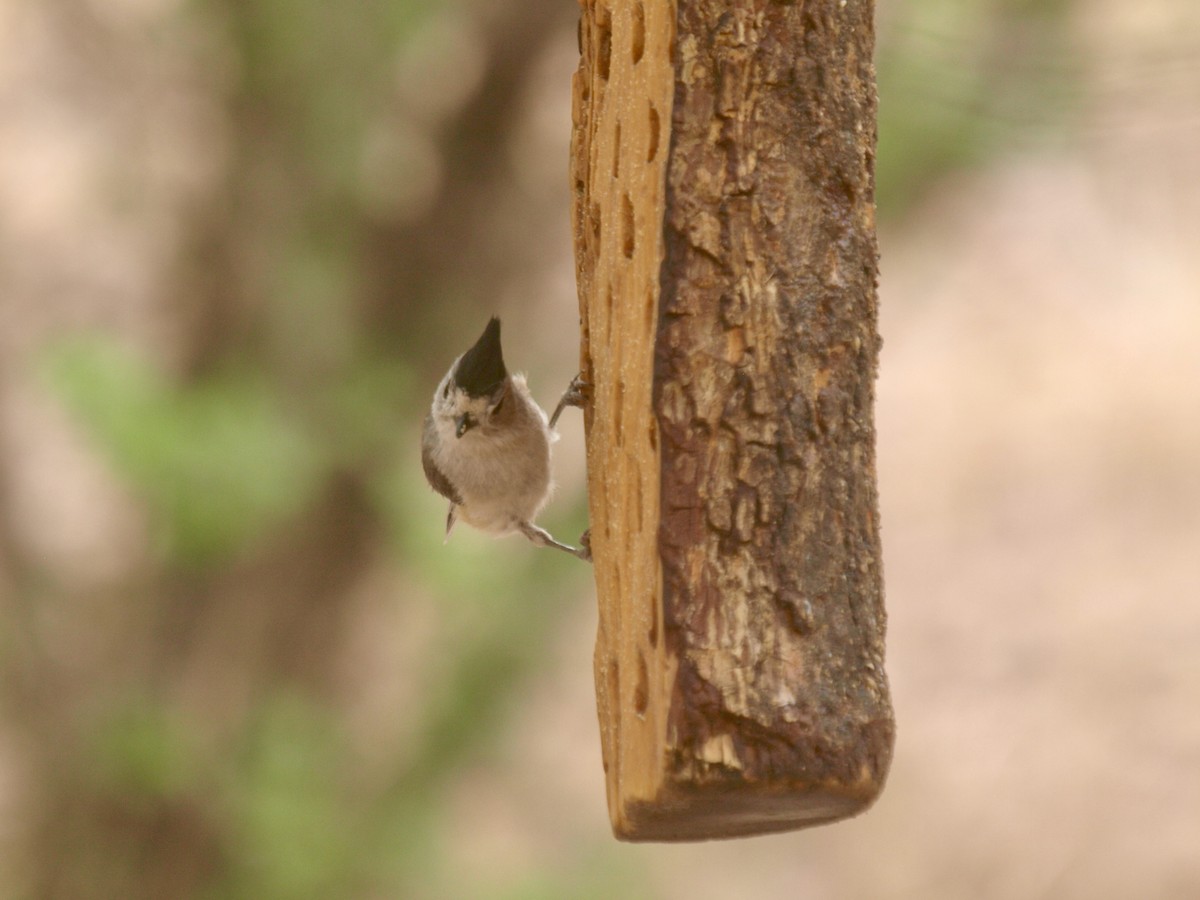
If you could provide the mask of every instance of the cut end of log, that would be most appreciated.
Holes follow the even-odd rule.
[[[628,841],[689,841],[742,837],[783,832],[840,820],[855,815],[870,805],[876,793],[864,798],[812,788],[804,784],[781,784],[761,793],[749,793],[740,784],[721,790],[698,791],[690,788],[668,793],[649,802],[632,802],[618,811],[613,823],[615,837]]]

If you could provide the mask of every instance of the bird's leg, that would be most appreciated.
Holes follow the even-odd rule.
[[[529,522],[521,521],[517,524],[521,532],[533,543],[538,546],[556,548],[572,554],[582,560],[591,562],[590,541],[584,543],[579,549],[555,540],[546,530]]]
[[[592,561],[590,542],[590,530],[584,532],[580,539],[581,546],[577,548],[559,542],[543,529],[529,522],[520,522],[519,527],[523,534],[536,545],[546,547],[553,547],[570,553],[580,559],[588,562]],[[549,420],[548,427],[553,430],[561,413],[567,406],[582,407],[589,399],[591,385],[585,381],[580,373],[574,377],[561,398]]]
[[[591,385],[582,379],[582,373],[574,377],[563,395],[549,420],[549,428],[554,430],[557,420],[566,406],[581,407],[588,401]]]

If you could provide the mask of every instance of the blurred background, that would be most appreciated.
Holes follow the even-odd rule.
[[[844,824],[768,838],[694,846],[622,845],[610,838],[590,672],[596,615],[589,571],[573,559],[461,529],[442,547],[443,503],[425,486],[418,463],[419,420],[441,373],[495,311],[505,318],[506,356],[548,406],[577,369],[577,335],[566,174],[577,7],[547,0],[0,0],[0,898],[1192,898],[1200,894],[1200,6],[1192,0],[878,0],[883,351],[877,398],[891,677],[900,735],[888,788],[871,812]],[[543,523],[570,539],[584,528],[582,424],[568,411],[557,455],[560,492]]]

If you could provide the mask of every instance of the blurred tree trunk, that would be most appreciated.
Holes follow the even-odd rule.
[[[873,180],[875,129],[872,3],[825,0],[783,4],[759,0],[616,4],[584,0],[583,56],[576,79],[574,171],[576,248],[585,331],[585,367],[595,395],[588,425],[592,531],[601,614],[595,664],[610,812],[617,836],[633,839],[697,839],[777,831],[836,819],[862,810],[879,793],[890,762],[894,726],[884,669],[884,616],[875,471],[873,408],[878,351]]]
[[[491,311],[496,288],[527,262],[497,251],[496,205],[510,177],[503,148],[519,120],[520,85],[549,37],[562,31],[570,14],[545,0],[465,11],[481,40],[481,90],[441,124],[437,147],[442,174],[436,195],[416,218],[390,219],[347,188],[368,136],[318,119],[343,103],[358,103],[368,116],[388,109],[398,48],[375,31],[372,18],[396,19],[395,3],[363,4],[354,17],[317,3],[275,7],[214,0],[201,5],[219,29],[196,44],[219,46],[229,71],[213,77],[211,102],[229,129],[224,177],[187,220],[174,282],[164,287],[180,343],[161,355],[177,362],[185,383],[199,383],[235,360],[261,374],[330,445],[318,448],[330,462],[305,507],[260,543],[218,564],[197,567],[150,553],[147,569],[100,601],[116,608],[96,642],[113,649],[79,664],[49,657],[33,642],[5,660],[5,712],[35,750],[28,775],[37,804],[21,877],[31,897],[195,897],[236,883],[243,836],[227,792],[242,787],[236,768],[254,745],[255,714],[281,694],[333,702],[346,666],[344,638],[358,601],[354,590],[389,544],[370,492],[372,479],[409,447],[394,444],[406,415],[419,424],[420,410],[378,409],[380,441],[347,452],[322,403],[353,377],[363,354],[383,353],[409,370],[441,368],[462,335],[449,296],[473,297]],[[22,557],[10,507],[0,523],[0,589],[24,596],[5,615],[22,615],[43,583]],[[397,763],[420,768],[422,797],[431,793],[478,730],[442,728],[431,755]],[[111,66],[130,50],[80,12],[63,9],[63,17],[83,16],[71,29],[89,36],[90,64]],[[107,718],[121,719],[125,705],[147,711],[141,734],[147,746],[123,744],[104,757]],[[198,766],[187,781],[146,787],[138,780],[177,763]],[[289,296],[277,281],[298,263],[297,288],[318,298]],[[301,25],[336,16],[340,27],[306,35]],[[506,689],[506,673],[491,672],[479,695]],[[353,856],[344,865],[351,878],[373,864]],[[343,881],[316,895],[354,896]],[[347,822],[330,820],[324,826],[344,840]],[[199,732],[172,745],[175,725]],[[346,143],[331,151],[322,127]],[[381,848],[366,841],[354,850],[363,855]],[[452,682],[457,659],[442,660]],[[421,712],[439,723],[438,709]],[[475,676],[477,659],[463,664]]]

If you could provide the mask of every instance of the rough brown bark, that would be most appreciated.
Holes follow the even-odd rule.
[[[885,628],[875,474],[873,403],[878,352],[873,184],[875,129],[872,4],[869,0],[619,2],[582,0],[581,63],[575,79],[572,169],[577,266],[584,331],[584,369],[595,394],[587,419],[593,545],[600,610],[595,669],[609,805],[615,834],[628,839],[695,839],[784,830],[852,815],[878,796],[890,761],[895,726],[883,666]]]

